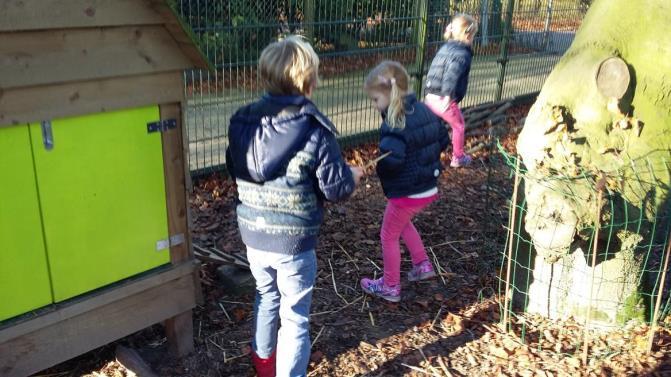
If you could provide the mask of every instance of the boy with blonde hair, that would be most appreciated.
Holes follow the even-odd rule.
[[[227,167],[237,185],[238,195],[237,218],[242,239],[247,247],[247,255],[252,273],[256,281],[256,298],[254,308],[253,350],[252,359],[258,376],[305,376],[310,355],[309,316],[313,287],[316,276],[316,258],[315,251],[320,225],[323,220],[323,202],[344,200],[352,194],[363,173],[360,168],[350,167],[344,162],[336,137],[337,132],[333,123],[309,100],[317,85],[319,59],[310,45],[297,36],[291,36],[283,40],[272,43],[263,50],[258,65],[260,80],[266,92],[258,101],[240,108],[230,119]]]

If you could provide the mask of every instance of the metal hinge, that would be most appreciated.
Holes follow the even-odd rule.
[[[180,233],[169,237],[169,239],[163,239],[156,242],[156,251],[159,251],[170,248],[170,247],[179,245],[185,242],[185,235]]]
[[[177,127],[177,123],[176,119],[167,119],[158,121],[147,123],[147,133],[159,132],[163,132]]]

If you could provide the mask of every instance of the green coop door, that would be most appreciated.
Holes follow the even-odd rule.
[[[168,239],[168,232],[161,135],[147,132],[147,123],[159,120],[158,106],[149,107],[56,120],[46,123],[30,125],[38,185],[41,200],[46,247],[50,265],[54,300],[58,302],[156,267],[169,262],[169,251],[162,240]]]
[[[0,321],[32,310],[47,305],[52,302],[46,256],[44,246],[29,131],[27,125],[0,129],[0,193]]]

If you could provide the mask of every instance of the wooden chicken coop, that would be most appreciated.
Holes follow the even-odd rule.
[[[194,43],[190,33],[166,1],[135,0],[0,0],[0,376],[26,376],[162,321],[172,350],[180,356],[193,350],[191,309],[195,306],[198,287],[197,266],[192,256],[188,226],[187,189],[188,172],[183,113],[184,100],[183,71],[192,67],[208,68],[208,63]]]

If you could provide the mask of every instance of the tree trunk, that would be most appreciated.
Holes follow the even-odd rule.
[[[525,175],[525,210],[520,232],[526,234],[530,241],[526,247],[519,246],[515,265],[531,268],[531,274],[517,268],[515,285],[524,293],[515,297],[527,310],[553,318],[575,317],[589,322],[593,326],[611,326],[644,319],[654,294],[646,284],[646,271],[652,270],[656,255],[661,252],[668,229],[662,220],[668,215],[671,156],[671,51],[671,3],[667,0],[596,0],[590,8],[572,45],[548,77],[536,102],[531,109],[518,142],[518,151],[528,171]],[[592,249],[595,224],[599,226],[596,265],[592,268]],[[602,187],[605,199],[602,208],[597,208],[597,187]]]

